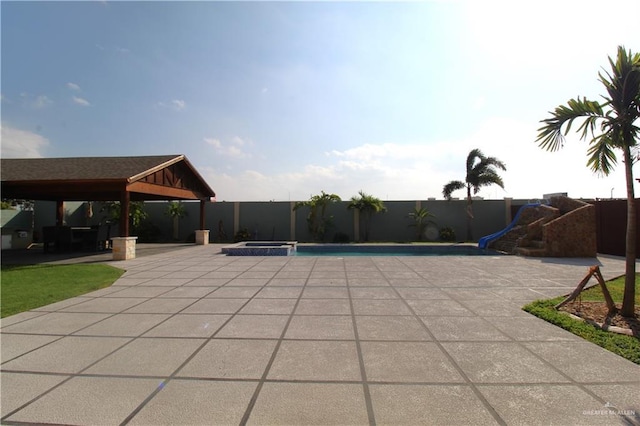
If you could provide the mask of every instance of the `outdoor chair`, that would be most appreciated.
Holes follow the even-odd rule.
[[[111,223],[107,224],[107,238],[105,244],[105,248],[110,248],[112,244],[111,239],[115,237],[119,237],[119,224],[115,223]]]
[[[49,250],[50,246],[53,246],[54,250],[58,249],[58,227],[54,226],[44,226],[42,231],[43,241],[43,250],[46,254]]]
[[[58,227],[58,237],[61,250],[73,251],[74,248],[82,246],[83,242],[83,238],[74,236],[73,229],[68,226]]]
[[[109,229],[110,225],[99,225],[97,228],[97,233],[95,239],[96,239],[95,244],[95,250],[106,250],[108,247],[109,233]]]
[[[94,251],[104,250],[104,246],[107,236],[107,230],[106,226],[102,225],[93,225],[90,230],[86,230],[82,232],[83,246],[84,249]]]

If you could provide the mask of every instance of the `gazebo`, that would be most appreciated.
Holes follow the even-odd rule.
[[[159,155],[155,156],[110,157],[37,158],[31,159],[2,159],[0,167],[1,193],[3,199],[47,200],[56,202],[56,225],[62,225],[64,210],[63,201],[119,201],[121,210],[120,215],[119,232],[121,237],[129,237],[129,210],[131,201],[160,200],[200,200],[200,229],[205,230],[205,203],[215,199],[215,193],[184,155]]]

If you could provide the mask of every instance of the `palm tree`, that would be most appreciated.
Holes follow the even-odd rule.
[[[134,229],[139,227],[144,220],[148,218],[148,214],[145,210],[144,201],[131,201],[129,209],[129,221]],[[103,204],[100,211],[103,212],[107,212],[108,216],[108,220],[118,223],[120,219],[120,215],[121,209],[120,202],[116,201],[108,201]]]
[[[188,213],[185,208],[183,204],[180,202],[173,201],[168,204],[166,209],[165,214],[172,218],[173,224],[173,239],[178,241],[179,237],[179,220],[184,217],[188,215]]]
[[[496,168],[506,170],[505,164],[501,161],[494,157],[487,157],[478,149],[474,149],[467,155],[466,168],[466,177],[464,182],[460,181],[452,181],[446,184],[443,188],[443,195],[445,199],[450,200],[453,192],[460,189],[467,188],[467,241],[473,241],[472,235],[471,222],[474,217],[472,209],[472,189],[474,195],[478,193],[481,187],[496,184],[504,189],[504,184],[502,179],[497,173]]]
[[[416,227],[416,236],[418,241],[422,241],[422,238],[426,228],[429,224],[434,222],[429,219],[430,217],[434,217],[436,216],[425,208],[421,207],[421,208],[414,207],[414,210],[407,215],[415,221],[408,226],[412,227]]]
[[[323,241],[327,228],[331,226],[333,216],[325,217],[326,209],[329,204],[341,201],[341,198],[335,194],[328,194],[321,190],[321,194],[312,196],[309,200],[295,203],[292,211],[295,211],[302,207],[309,207],[309,212],[307,218],[308,228],[314,240],[319,241]]]
[[[599,80],[605,87],[607,95],[602,96],[602,102],[591,101],[583,97],[569,100],[566,105],[560,105],[551,113],[551,117],[540,121],[544,124],[539,130],[537,141],[540,147],[549,151],[556,151],[564,146],[565,136],[569,131],[575,119],[581,119],[581,125],[577,130],[580,134],[580,139],[589,141],[587,166],[596,173],[608,175],[616,165],[617,159],[614,150],[622,150],[625,169],[627,196],[626,262],[625,285],[621,315],[629,317],[634,317],[635,300],[636,214],[635,208],[632,167],[634,160],[633,150],[637,148],[637,141],[640,130],[634,123],[640,116],[640,54],[634,54],[619,45],[616,60],[608,58],[611,68],[611,72],[598,73]]]
[[[362,190],[359,191],[359,196],[353,196],[350,201],[349,205],[346,207],[349,209],[355,209],[359,211],[361,220],[363,221],[364,239],[365,242],[369,240],[370,228],[370,224],[373,214],[386,211],[386,208],[383,201],[371,195],[367,194]]]

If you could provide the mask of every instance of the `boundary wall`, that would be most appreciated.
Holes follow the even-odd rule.
[[[295,202],[223,202],[207,203],[205,211],[205,228],[210,229],[210,242],[233,241],[235,234],[244,228],[248,231],[251,240],[279,240],[311,242],[312,237],[307,228],[308,207],[302,207],[293,212]],[[409,215],[415,208],[427,208],[435,217],[431,218],[438,228],[448,227],[454,230],[458,242],[466,238],[466,200],[413,200],[409,201],[385,201],[386,212],[373,215],[371,220],[369,242],[408,242],[417,240],[416,228],[410,226],[413,222]],[[523,205],[530,201],[506,198],[501,200],[473,200],[474,219],[472,223],[473,240],[503,229],[511,220],[511,209],[513,205]],[[364,227],[359,224],[357,211],[348,209],[348,200],[329,205],[327,215],[333,216],[333,224],[326,233],[325,242],[332,242],[338,232],[352,242],[361,241],[363,237],[356,234]],[[101,211],[101,202],[92,203],[92,217],[87,216],[87,202],[65,202],[65,223],[71,226],[86,226],[104,223],[108,218],[106,213]],[[147,221],[154,227],[158,242],[172,241],[173,219],[165,214],[169,202],[145,202],[145,210],[148,215]],[[199,226],[199,202],[184,201],[187,216],[179,220],[179,241],[191,240],[195,231]],[[55,202],[35,202],[34,239],[38,241],[38,234],[42,227],[55,224]]]

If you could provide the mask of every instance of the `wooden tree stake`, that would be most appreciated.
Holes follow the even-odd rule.
[[[598,266],[594,265],[589,268],[589,272],[582,280],[571,294],[563,301],[555,306],[556,310],[573,300],[581,293],[591,277],[595,275],[598,282],[602,290],[608,309],[608,314],[610,315],[616,312],[617,309],[607,288],[603,277]]]

